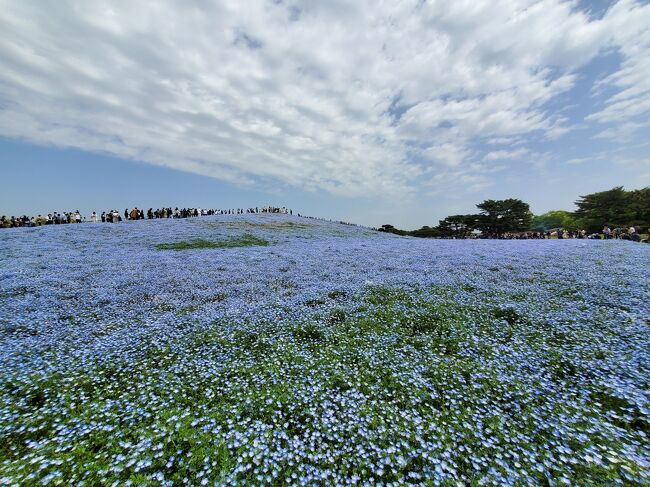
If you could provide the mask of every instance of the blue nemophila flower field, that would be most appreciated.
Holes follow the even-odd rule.
[[[447,241],[401,238],[357,227],[281,215],[242,216],[146,221],[112,225],[71,225],[1,231],[0,235],[0,484],[37,485],[212,485],[216,484],[329,485],[530,485],[641,484],[650,482],[650,247],[622,241]]]

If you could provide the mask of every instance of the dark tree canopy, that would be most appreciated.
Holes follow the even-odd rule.
[[[446,236],[465,237],[471,234],[475,227],[477,219],[477,215],[451,215],[440,221],[438,227],[442,235]]]
[[[393,225],[389,224],[383,224],[378,230],[382,232],[391,233],[399,235],[407,235],[410,233],[409,232],[395,228]]]
[[[581,196],[575,203],[578,209],[573,213],[577,220],[577,225],[591,232],[598,232],[606,225],[613,227],[620,227],[639,226],[646,227],[650,225],[650,187],[632,191],[626,191],[620,186],[609,190]]]
[[[476,206],[481,211],[477,219],[476,229],[477,228],[488,234],[501,235],[508,232],[514,232],[525,231],[529,229],[533,217],[528,204],[518,199],[507,199],[505,200],[486,200]]]
[[[410,235],[415,237],[428,238],[435,238],[447,236],[438,228],[440,227],[434,227],[424,226],[418,230],[414,230],[408,233]]]
[[[566,230],[585,230],[590,233],[600,232],[605,225],[612,228],[636,226],[644,229],[650,227],[650,187],[626,192],[622,187],[616,187],[610,190],[582,196],[576,202],[577,210],[573,213],[562,210],[555,210],[533,217],[528,204],[518,199],[486,200],[476,206],[481,212],[477,214],[451,215],[439,221],[439,225],[435,227],[425,226],[418,230],[408,231],[398,229],[388,224],[382,226],[379,230],[384,232],[421,237],[449,237],[466,238],[478,229],[486,236],[499,237],[506,233],[514,233],[531,231],[542,232],[560,228]]]

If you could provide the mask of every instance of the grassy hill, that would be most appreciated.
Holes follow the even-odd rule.
[[[246,484],[443,484],[448,482],[534,485],[560,481],[568,485],[649,482],[650,386],[649,286],[650,247],[619,241],[449,241],[402,238],[355,226],[284,215],[235,215],[189,219],[39,227],[0,231],[0,483],[109,485]]]

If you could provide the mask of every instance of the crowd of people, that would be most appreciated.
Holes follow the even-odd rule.
[[[640,237],[641,230],[639,227],[631,226],[629,228],[625,228],[617,227],[612,229],[606,225],[603,229],[602,233],[604,239],[621,239],[626,240],[641,241],[641,235]],[[650,234],[650,229],[648,229],[648,233]]]
[[[601,233],[587,233],[586,230],[574,230],[556,229],[543,232],[528,232],[493,234],[482,234],[475,237],[485,239],[599,239],[615,239],[630,240],[639,242],[649,240],[641,238],[641,228],[632,226],[628,228],[621,228],[619,227],[611,229],[607,224],[603,229]],[[650,234],[650,229],[647,230]]]
[[[589,236],[585,230],[573,231],[558,229],[553,231],[541,232],[535,232],[531,231],[527,232],[496,234],[482,234],[476,238],[493,239],[574,239],[591,239],[600,238],[600,234],[589,234]]]
[[[255,214],[260,213],[293,214],[292,210],[285,207],[266,206],[260,207],[224,209],[178,208],[165,207],[156,209],[150,208],[146,211],[135,207],[130,210],[126,208],[122,214],[115,210],[103,211],[99,216],[94,210],[88,218],[81,214],[79,210],[61,213],[55,212],[45,215],[12,217],[0,216],[0,228],[31,227],[55,224],[68,224],[89,222],[94,223],[100,222],[109,223],[116,223],[128,220],[135,220],[169,218],[187,218],[212,215]]]
[[[8,218],[4,215],[0,217],[0,228],[31,227],[55,224],[68,224],[90,222],[116,223],[129,220],[135,220],[173,218],[189,218],[213,215],[229,215],[271,213],[293,215],[293,211],[285,207],[266,206],[245,208],[225,209],[179,208],[164,207],[156,209],[150,208],[145,212],[137,207],[126,209],[121,213],[115,210],[104,211],[98,215],[94,210],[88,218],[81,214],[79,210],[61,213],[55,212],[45,215],[14,217]],[[617,239],[648,242],[648,238],[642,239],[641,234],[641,228],[632,226],[628,228],[615,227],[611,228],[606,224],[601,233],[588,233],[584,230],[575,230],[556,229],[543,232],[531,231],[514,233],[470,235],[464,238],[501,239]]]

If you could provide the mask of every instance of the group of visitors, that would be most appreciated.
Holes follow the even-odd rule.
[[[573,231],[558,229],[557,230],[542,232],[535,232],[531,231],[527,232],[496,234],[483,234],[478,238],[497,239],[578,239],[589,239],[600,238],[600,234],[589,234],[589,236],[585,230]]]
[[[94,210],[88,218],[80,214],[79,210],[61,213],[55,212],[45,215],[14,217],[8,218],[4,216],[0,217],[0,228],[31,227],[55,224],[67,224],[89,222],[94,223],[98,222],[113,223],[129,220],[172,218],[186,218],[213,215],[253,214],[260,213],[293,214],[292,210],[285,207],[260,207],[224,209],[178,208],[165,207],[157,209],[150,208],[146,211],[135,207],[130,210],[126,208],[122,214],[115,210],[103,211],[99,216]]]
[[[522,233],[508,233],[498,234],[482,233],[475,238],[486,239],[540,239],[551,238],[546,233],[542,232],[524,232]]]
[[[610,229],[609,226],[604,226],[602,233],[593,233],[589,234],[584,230],[573,230],[557,229],[544,232],[525,232],[497,234],[482,234],[475,238],[490,239],[586,239],[617,239],[637,241],[647,241],[648,239],[642,240],[640,227],[619,228]],[[650,234],[650,229],[647,230]]]
[[[630,226],[629,228],[625,228],[617,227],[613,229],[606,225],[603,229],[602,233],[604,239],[621,239],[626,240],[641,241],[640,231],[640,227]],[[650,229],[648,231],[650,234]]]
[[[92,223],[98,221],[110,223],[117,223],[122,221],[131,220],[157,219],[164,218],[186,218],[210,215],[214,215],[217,210],[211,210],[196,208],[177,208],[166,207],[158,209],[149,208],[146,213],[146,218],[144,210],[135,207],[130,210],[128,208],[124,210],[123,215],[119,212],[115,210],[105,211],[98,217],[94,211],[89,218]]]
[[[0,228],[28,227],[39,226],[49,224],[61,224],[80,223],[86,220],[84,219],[78,210],[73,212],[66,212],[62,213],[54,212],[45,216],[38,214],[36,217],[32,216],[31,217],[27,216],[16,217],[12,216],[9,218],[3,215],[0,219]]]

